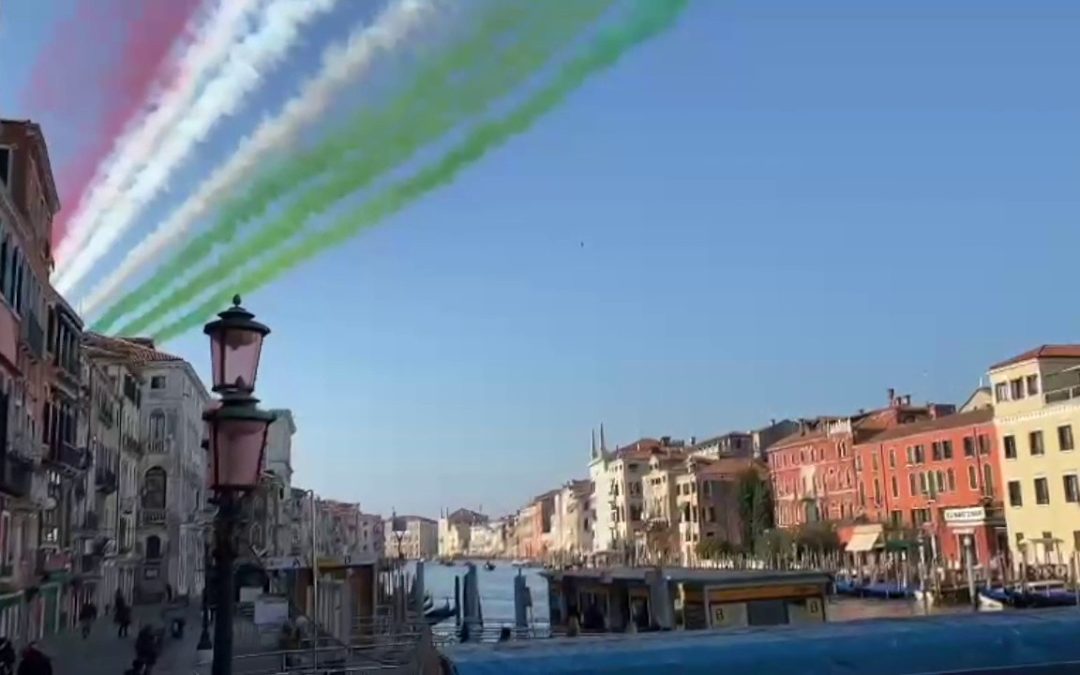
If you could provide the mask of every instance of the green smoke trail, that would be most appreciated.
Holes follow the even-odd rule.
[[[275,254],[231,284],[228,290],[217,290],[202,303],[155,333],[156,340],[165,341],[195,328],[227,304],[233,293],[249,293],[273,281],[292,268],[330,248],[337,246],[366,228],[377,224],[431,190],[452,182],[460,171],[512,137],[529,129],[539,118],[559,104],[590,76],[613,65],[627,51],[667,29],[680,14],[688,0],[637,0],[634,13],[619,26],[605,31],[588,47],[587,51],[562,68],[555,79],[506,116],[482,125],[470,133],[467,139],[434,164],[390,188],[327,229],[312,233],[292,246]]]
[[[258,227],[251,237],[225,251],[216,262],[167,294],[140,316],[120,328],[120,334],[136,334],[144,331],[178,306],[218,283],[245,263],[282,244],[297,233],[315,216],[333,207],[336,202],[366,187],[376,178],[407,160],[417,151],[479,113],[522,83],[546,63],[558,49],[574,38],[582,27],[598,17],[609,5],[609,0],[578,0],[566,11],[550,12],[531,21],[524,33],[505,54],[489,53],[485,60],[491,72],[464,81],[440,98],[426,98],[428,105],[411,118],[396,115],[386,131],[380,134],[380,145],[336,168],[330,180],[306,191],[287,207],[282,215]]]
[[[532,48],[529,57],[534,57],[541,39],[552,52],[552,31],[562,34],[596,18],[613,0],[589,0],[571,5],[569,12],[552,11],[550,5],[542,9],[534,0],[499,0],[468,32],[462,40],[428,58],[407,88],[386,105],[373,109],[363,109],[338,133],[332,134],[312,148],[290,157],[264,173],[240,196],[229,201],[223,208],[213,226],[195,237],[150,277],[107,310],[93,325],[98,332],[109,330],[120,319],[163,292],[178,279],[207,259],[216,248],[233,240],[242,225],[265,214],[270,205],[297,186],[332,169],[353,151],[387,156],[382,148],[404,121],[416,116],[454,106],[454,98],[463,95],[460,83],[476,71],[487,72],[518,52]],[[517,41],[506,39],[508,33],[522,30],[531,31]],[[483,91],[473,94],[477,103],[484,104]]]

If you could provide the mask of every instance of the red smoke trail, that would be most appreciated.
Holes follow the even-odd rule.
[[[109,154],[115,140],[138,114],[156,84],[173,75],[163,70],[172,49],[199,4],[199,0],[81,0],[73,18],[60,24],[44,57],[36,64],[27,99],[31,109],[50,113],[60,124],[78,129],[79,144],[57,172],[58,187],[64,207],[53,228],[53,247],[65,234],[67,220],[75,211],[98,166]],[[87,118],[87,111],[97,107],[97,115]]]

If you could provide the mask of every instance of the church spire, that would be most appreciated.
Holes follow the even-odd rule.
[[[597,445],[596,432],[595,428],[591,430],[591,448],[590,455],[591,459],[597,459]]]
[[[605,453],[607,449],[605,439],[604,426],[601,422],[599,431],[600,447],[600,452]]]

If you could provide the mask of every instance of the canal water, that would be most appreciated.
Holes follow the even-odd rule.
[[[512,624],[514,616],[513,580],[519,571],[507,562],[497,560],[495,570],[485,570],[482,561],[477,561],[478,583],[485,623],[489,625]],[[827,605],[827,616],[830,621],[848,621],[873,618],[896,618],[925,614],[922,605],[914,601],[904,600],[885,600],[850,598],[836,598]],[[425,588],[431,595],[436,606],[441,606],[446,598],[453,604],[454,592],[454,578],[465,573],[466,567],[462,562],[450,568],[430,561],[425,564]],[[547,581],[540,575],[541,568],[522,568],[522,574],[526,577],[533,601],[533,622],[541,625],[548,624]],[[969,607],[934,607],[931,614],[972,612]]]

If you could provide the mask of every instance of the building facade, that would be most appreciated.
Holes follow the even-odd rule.
[[[975,565],[988,566],[998,563],[998,555],[1009,549],[1002,503],[1002,479],[993,424],[994,409],[988,406],[896,427],[855,446],[854,457],[858,486],[858,504],[868,520],[918,532],[929,542],[929,552],[933,558],[959,569],[964,563],[964,551],[970,538]],[[861,538],[864,550],[874,543],[872,539]]]
[[[45,139],[39,126],[29,121],[0,120],[0,421],[0,529],[0,632],[16,640],[35,639],[69,626],[86,594],[71,576],[79,574],[78,517],[89,509],[88,476],[92,470],[91,455],[79,435],[82,403],[81,321],[50,285],[52,220],[60,207]]]
[[[743,473],[754,469],[764,478],[769,474],[765,465],[755,460],[751,455],[741,457],[725,457],[715,460],[695,457],[687,458],[684,471],[680,472],[675,481],[677,517],[677,547],[683,563],[690,564],[700,560],[699,550],[703,542],[714,541],[735,551],[744,546],[743,534],[744,530],[740,508],[739,481]]]
[[[472,526],[489,522],[489,518],[485,515],[465,508],[461,508],[441,516],[438,522],[438,554],[442,557],[453,557],[467,555],[470,549],[471,530]]]
[[[555,495],[553,533],[551,546],[553,551],[568,560],[575,560],[591,553],[593,546],[592,538],[593,520],[592,516],[593,484],[588,480],[574,480],[563,485]]]
[[[955,406],[938,404],[912,405],[910,396],[897,396],[889,389],[889,405],[885,408],[844,417],[823,417],[799,421],[799,430],[771,445],[766,450],[775,503],[776,524],[781,527],[795,527],[809,522],[851,520],[863,514],[858,502],[856,473],[853,446],[887,429],[955,411]]]
[[[991,367],[989,373],[994,402],[994,423],[1001,455],[1006,516],[1010,538],[1009,544],[1015,563],[1025,562],[1029,565],[1067,564],[1080,548],[1080,459],[1076,448],[1075,436],[1080,430],[1080,345],[1044,345]]]
[[[405,527],[400,536],[400,555],[409,560],[430,560],[438,555],[438,521],[420,516],[398,516],[399,522]],[[399,550],[398,534],[393,531],[393,523],[387,520],[383,526],[386,539],[384,547],[387,554],[392,557],[397,557]]]

